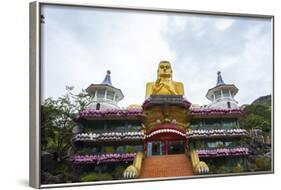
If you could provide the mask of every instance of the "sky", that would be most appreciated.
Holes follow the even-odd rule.
[[[234,84],[240,90],[235,97],[240,105],[252,103],[256,98],[272,93],[272,64],[273,60],[272,51],[272,20],[263,18],[186,14],[151,12],[79,7],[69,7],[50,5],[44,5],[42,9],[45,23],[41,25],[41,34],[42,42],[41,46],[42,66],[42,99],[50,97],[57,98],[65,93],[65,86],[74,86],[77,93],[86,88],[91,84],[98,84],[102,82],[107,70],[111,70],[111,79],[114,86],[122,90],[125,98],[119,102],[119,107],[126,107],[131,104],[143,104],[145,97],[145,87],[147,82],[152,82],[156,81],[158,64],[162,60],[170,61],[173,71],[173,80],[184,83],[185,97],[193,104],[205,105],[211,102],[205,97],[208,90],[216,85],[217,71],[221,71],[224,82],[228,84]]]

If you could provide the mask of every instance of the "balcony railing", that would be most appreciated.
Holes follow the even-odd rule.
[[[136,155],[136,153],[124,153],[120,154],[118,153],[115,153],[111,154],[103,154],[95,155],[76,155],[71,157],[70,160],[72,162],[75,164],[90,164],[97,165],[105,163],[109,163],[124,162],[129,162],[133,161]]]
[[[249,149],[246,147],[237,147],[233,148],[222,148],[204,149],[200,149],[195,151],[198,153],[199,157],[206,157],[204,158],[213,157],[217,157],[234,156],[244,156],[249,155]]]
[[[72,138],[72,142],[75,143],[79,141],[86,142],[97,142],[116,141],[126,141],[130,140],[134,141],[139,140],[143,140],[144,138],[144,133],[140,131],[136,132],[115,132],[97,133],[81,133],[77,134]]]
[[[186,132],[186,137],[191,139],[202,138],[206,138],[223,137],[244,137],[249,135],[249,133],[244,129],[216,129],[212,130],[194,130]]]

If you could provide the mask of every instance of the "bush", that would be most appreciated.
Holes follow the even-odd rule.
[[[98,174],[94,172],[86,174],[85,175],[81,177],[81,181],[84,182],[98,181],[107,180],[112,180],[112,176],[109,174],[108,173]]]
[[[197,141],[195,145],[195,148],[198,149],[203,149],[204,147],[204,142],[202,141]]]
[[[264,156],[261,156],[255,159],[255,163],[259,170],[264,171],[272,170],[271,169],[271,160],[268,158]]]
[[[248,167],[248,171],[253,172],[257,171],[258,169],[256,165],[257,164],[251,163],[249,163]]]
[[[121,165],[120,165],[116,167],[113,172],[113,178],[116,179],[123,179],[123,172],[125,171],[126,167]]]
[[[73,181],[74,177],[73,171],[71,165],[69,163],[65,162],[61,162],[57,168],[55,170],[57,174],[63,174],[64,176],[64,180],[65,182],[69,182]]]
[[[211,174],[215,174],[217,170],[217,167],[213,164],[209,164],[207,163],[208,166],[210,171],[209,173]]]
[[[108,147],[104,147],[104,149],[105,153],[110,154],[115,152],[114,148],[111,146],[106,146]]]
[[[79,148],[78,154],[87,155],[92,153],[92,149],[90,148],[81,148],[80,150]]]
[[[216,173],[220,174],[229,173],[230,173],[230,169],[228,167],[224,166],[220,166],[217,170]]]
[[[243,172],[243,168],[240,164],[236,164],[238,165],[232,168],[232,172],[237,173]]]
[[[135,152],[134,151],[134,147],[132,146],[127,146],[126,148],[126,152],[129,153]]]

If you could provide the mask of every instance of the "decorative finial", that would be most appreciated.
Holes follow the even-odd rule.
[[[225,84],[222,78],[221,73],[219,70],[217,73],[217,86],[220,85]]]
[[[111,85],[112,87],[111,76],[110,78],[111,71],[109,70],[107,70],[105,78],[102,83],[103,84]]]

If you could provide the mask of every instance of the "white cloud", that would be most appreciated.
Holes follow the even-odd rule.
[[[221,71],[225,83],[234,84],[240,89],[236,97],[240,104],[250,103],[260,96],[272,93],[272,43],[271,26],[269,20],[259,19],[235,18],[230,26],[228,23],[228,30],[219,30],[216,25],[221,18],[216,17],[210,18],[203,17],[193,18],[193,19],[186,24],[186,28],[180,31],[176,31],[167,37],[170,43],[174,48],[177,60],[176,64],[178,76],[185,84],[186,96],[191,102],[199,104],[206,104],[210,103],[205,97],[206,93],[208,89],[214,87],[216,83],[217,71]],[[204,31],[202,35],[197,35],[199,31]]]
[[[215,23],[216,27],[220,30],[225,30],[231,26],[234,21],[233,19],[227,18],[219,18]]]
[[[100,83],[104,78],[106,70],[111,69],[113,85],[123,91],[125,98],[119,104],[124,107],[134,103],[143,104],[145,93],[145,82],[156,81],[156,72],[159,61],[168,59],[172,64],[174,72],[173,79],[184,83],[186,96],[192,103],[203,104],[210,103],[205,97],[207,90],[216,84],[216,71],[221,70],[225,83],[233,83],[240,89],[236,99],[242,103],[249,103],[259,96],[271,93],[272,79],[271,30],[261,31],[271,25],[258,21],[244,23],[243,18],[241,24],[234,19],[191,15],[187,17],[169,14],[170,15],[126,12],[111,13],[101,11],[97,13],[88,10],[87,15],[82,11],[71,15],[75,18],[70,21],[66,14],[59,11],[54,14],[46,12],[44,28],[45,35],[44,48],[44,75],[43,92],[45,98],[50,96],[57,97],[63,94],[65,85],[75,85],[77,92],[82,88],[86,88],[92,83]]]
[[[124,100],[120,102],[120,106],[126,106],[133,103],[143,104],[145,93],[145,82],[156,80],[156,70],[160,60],[174,60],[174,56],[167,43],[162,37],[161,32],[166,29],[167,17],[156,15],[152,17],[146,14],[137,14],[133,13],[126,17],[122,17],[113,18],[116,23],[110,30],[103,30],[102,44],[86,44],[75,37],[77,36],[66,30],[58,25],[52,25],[54,28],[46,28],[46,32],[49,36],[45,40],[46,45],[45,58],[45,68],[46,72],[44,85],[45,97],[50,96],[58,96],[62,94],[64,89],[64,85],[73,85],[78,89],[85,88],[92,83],[99,83],[103,80],[106,70],[110,69],[112,73],[112,81],[114,86],[121,89],[125,96]],[[102,24],[111,24],[111,22]]]

